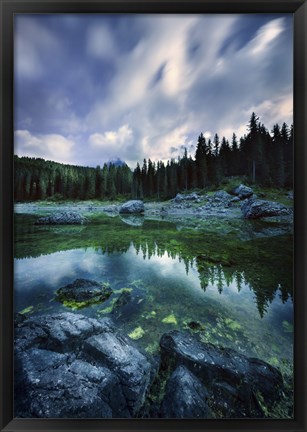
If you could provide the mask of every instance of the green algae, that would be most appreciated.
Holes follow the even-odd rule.
[[[97,310],[96,312],[98,315],[103,314],[108,314],[113,312],[114,308],[114,306],[119,297],[115,297],[113,298],[112,298],[109,304],[106,308]]]
[[[158,353],[160,349],[159,344],[157,341],[154,342],[146,346],[145,351],[147,353],[150,355],[154,355]]]
[[[114,295],[115,294],[130,293],[133,291],[133,288],[129,288],[125,287],[117,290],[113,290]]]
[[[293,333],[293,325],[287,321],[285,319],[282,323],[282,325],[284,332],[289,333]]]
[[[167,324],[173,324],[177,325],[177,320],[174,314],[173,313],[167,316],[163,319],[162,318],[162,323]]]
[[[241,330],[242,326],[236,321],[229,318],[226,318],[225,320],[225,324],[232,330],[234,331]]]
[[[32,306],[29,306],[20,311],[19,314],[23,315],[25,314],[29,314],[33,313],[34,309],[34,306],[30,305]]]
[[[145,333],[145,331],[141,328],[143,327],[138,327],[136,328],[130,333],[128,335],[131,339],[136,340],[137,340],[143,337]]]

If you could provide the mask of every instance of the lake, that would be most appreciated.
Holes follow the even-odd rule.
[[[118,217],[95,213],[89,217],[90,223],[78,226],[34,226],[37,214],[15,214],[15,311],[27,316],[52,313],[62,311],[70,311],[97,318],[109,316],[117,321],[119,329],[134,341],[149,356],[157,354],[162,334],[172,329],[184,329],[199,336],[202,341],[232,348],[241,353],[264,360],[280,369],[284,376],[291,376],[293,368],[293,310],[292,273],[293,239],[286,227],[279,223],[270,222],[248,221],[241,219],[210,218],[204,219],[178,217],[174,220]],[[56,299],[56,290],[80,278],[88,279],[108,284],[114,293],[104,302],[83,307],[76,305],[63,304]]]

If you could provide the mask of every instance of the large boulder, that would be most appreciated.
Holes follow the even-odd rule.
[[[255,199],[250,199],[244,201],[241,207],[242,215],[243,213],[244,218],[249,219],[257,219],[265,217],[282,216],[291,215],[293,210],[277,202]]]
[[[111,370],[116,372],[122,387],[122,390],[127,402],[127,407],[132,417],[135,416],[142,406],[145,400],[145,395],[150,382],[150,365],[144,356],[135,348],[129,345],[125,339],[120,336],[110,332],[105,332],[90,338],[85,341],[84,348],[91,358],[104,365],[107,365]]]
[[[161,417],[166,418],[213,418],[214,416],[207,403],[208,393],[202,383],[184,366],[179,366],[172,374],[166,385],[166,393],[162,402],[161,409]]]
[[[214,413],[219,413],[218,416],[227,417],[264,417],[267,410],[273,407],[275,403],[281,399],[285,390],[281,374],[278,370],[267,363],[258,359],[249,358],[229,348],[220,348],[208,343],[204,343],[184,332],[172,331],[163,335],[160,341],[162,366],[165,370],[170,367],[174,368],[184,366],[197,377],[206,388],[209,393],[210,407]]]
[[[130,200],[122,205],[119,210],[119,213],[124,214],[139,214],[144,212],[145,210],[144,204],[143,201],[139,200]]]
[[[130,341],[117,333],[111,320],[107,319],[98,320],[89,318],[79,314],[64,313],[46,316],[32,317],[17,325],[15,336],[15,416],[20,417],[65,418],[125,418],[136,417],[144,402],[146,393],[150,383],[151,367],[145,356],[132,346]]]
[[[34,223],[37,225],[78,225],[83,224],[86,222],[86,218],[82,215],[78,213],[69,211],[65,211],[63,212],[57,213],[47,216],[38,218],[36,222]]]
[[[245,185],[241,184],[240,185],[234,188],[232,192],[232,193],[237,196],[242,200],[251,197],[253,194],[253,189]]]
[[[74,307],[82,307],[87,306],[91,304],[98,303],[102,302],[109,298],[113,291],[108,284],[99,283],[95,281],[84,279],[76,279],[75,281],[65,286],[58,289],[56,293],[56,299],[61,302],[69,306],[70,302]]]

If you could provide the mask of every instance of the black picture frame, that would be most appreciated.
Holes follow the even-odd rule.
[[[0,0],[1,81],[0,130],[1,135],[0,156],[1,172],[0,189],[0,227],[1,231],[0,262],[1,297],[0,302],[1,323],[0,340],[0,430],[5,432],[22,431],[137,431],[185,431],[200,430],[221,432],[250,431],[287,431],[300,432],[307,431],[306,420],[307,407],[306,396],[307,335],[306,328],[306,265],[307,261],[306,238],[306,215],[307,191],[305,170],[307,166],[307,105],[307,5],[305,0],[154,0],[31,0]],[[295,159],[294,172],[295,177],[294,192],[294,240],[295,252],[294,256],[295,316],[295,362],[294,375],[295,397],[294,401],[295,415],[293,420],[254,420],[250,419],[234,420],[186,420],[140,419],[123,420],[111,419],[102,420],[92,419],[14,419],[13,414],[13,209],[13,31],[13,19],[15,13],[107,13],[105,12],[139,13],[292,13],[294,17],[294,146]]]

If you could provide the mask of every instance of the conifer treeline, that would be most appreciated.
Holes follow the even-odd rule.
[[[259,122],[259,118],[253,112],[248,127],[248,133],[238,141],[237,136],[233,134],[231,143],[215,134],[213,141],[206,139],[202,133],[198,138],[194,160],[185,149],[183,156],[169,161],[165,164],[161,161],[157,163],[144,159],[142,167],[138,163],[133,173],[127,165],[104,164],[102,168],[98,166],[94,168],[66,165],[40,159],[15,156],[15,200],[20,201],[51,198],[58,199],[113,199],[120,195],[135,198],[153,197],[158,199],[174,197],[177,192],[198,188],[202,189],[219,185],[225,177],[236,176],[245,176],[253,183],[269,186],[291,188],[293,180],[293,125],[289,128],[285,123],[280,127],[277,123],[270,134],[264,125]]]
[[[61,199],[78,199],[82,200],[95,199],[113,199],[120,195],[126,195],[131,194],[131,187],[132,173],[129,167],[125,164],[118,166],[112,163],[106,164],[102,167],[98,166],[95,168],[67,165],[45,160],[40,158],[19,157],[15,155],[15,174],[14,193],[16,201],[41,200],[48,198]]]

